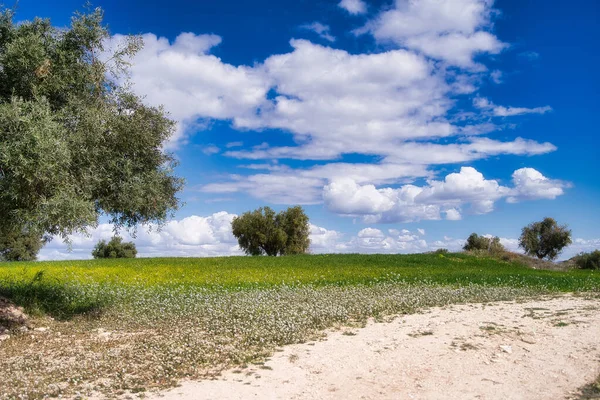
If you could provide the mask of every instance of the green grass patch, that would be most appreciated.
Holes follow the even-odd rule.
[[[234,291],[289,286],[293,287],[308,285],[315,287],[369,285],[384,283],[433,284],[456,286],[480,285],[534,288],[544,291],[563,292],[599,290],[600,274],[589,271],[557,272],[531,269],[517,263],[504,262],[491,258],[473,257],[465,254],[375,255],[345,255],[314,255],[272,258],[268,257],[169,258],[41,262],[23,263],[0,263],[0,294],[24,306],[31,312],[48,313],[58,318],[68,318],[75,315],[101,309],[117,301],[124,301],[132,291],[156,288],[202,289],[210,291]]]

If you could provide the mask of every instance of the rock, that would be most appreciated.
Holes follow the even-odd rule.
[[[44,332],[48,331],[49,328],[47,327],[38,327],[33,330],[39,332]]]
[[[0,334],[0,342],[1,342],[10,338],[10,335],[8,334]]]
[[[11,329],[26,325],[28,320],[27,315],[23,311],[22,307],[18,307],[7,299],[3,297],[0,297],[0,326],[5,329]]]
[[[510,354],[512,354],[512,347],[509,345],[501,345],[500,348],[503,352]]]

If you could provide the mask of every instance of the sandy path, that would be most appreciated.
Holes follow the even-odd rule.
[[[229,371],[215,381],[183,382],[180,387],[147,397],[176,400],[193,399],[504,399],[566,399],[580,387],[592,381],[600,372],[600,299],[590,300],[566,296],[559,298],[522,303],[510,302],[453,306],[432,309],[420,314],[402,316],[389,323],[370,323],[363,329],[349,329],[329,334],[326,341],[289,346],[277,353],[263,366],[253,366],[241,371]]]

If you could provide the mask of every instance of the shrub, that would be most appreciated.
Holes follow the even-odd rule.
[[[114,236],[108,243],[104,240],[99,241],[92,252],[92,256],[96,259],[101,258],[136,258],[137,252],[134,242],[123,242],[122,238],[118,236]]]
[[[596,250],[589,253],[582,253],[574,258],[575,263],[578,268],[583,269],[600,270],[600,250]]]
[[[485,251],[493,254],[502,252],[505,250],[503,245],[500,242],[500,237],[494,237],[492,238],[484,236],[480,236],[473,232],[468,238],[462,250],[469,251]]]
[[[546,218],[542,221],[532,223],[522,229],[522,233],[519,240],[519,246],[524,249],[528,255],[535,256],[540,259],[546,258],[550,260],[554,260],[559,255],[563,248],[572,243],[571,238],[571,232],[566,225],[560,226],[553,218]]]
[[[434,251],[434,254],[440,254],[444,255],[449,253],[449,250],[445,248],[439,248]]]

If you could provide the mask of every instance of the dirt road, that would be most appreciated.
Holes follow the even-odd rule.
[[[198,382],[183,382],[180,387],[157,394],[149,395],[151,399],[175,400],[194,399],[509,399],[569,399],[582,386],[592,381],[600,372],[600,299],[587,300],[579,297],[566,296],[538,301],[461,305],[430,309],[423,313],[399,317],[388,323],[370,323],[363,329],[346,329],[330,333],[325,341],[290,346],[277,353],[264,364],[227,372],[220,379]]]

